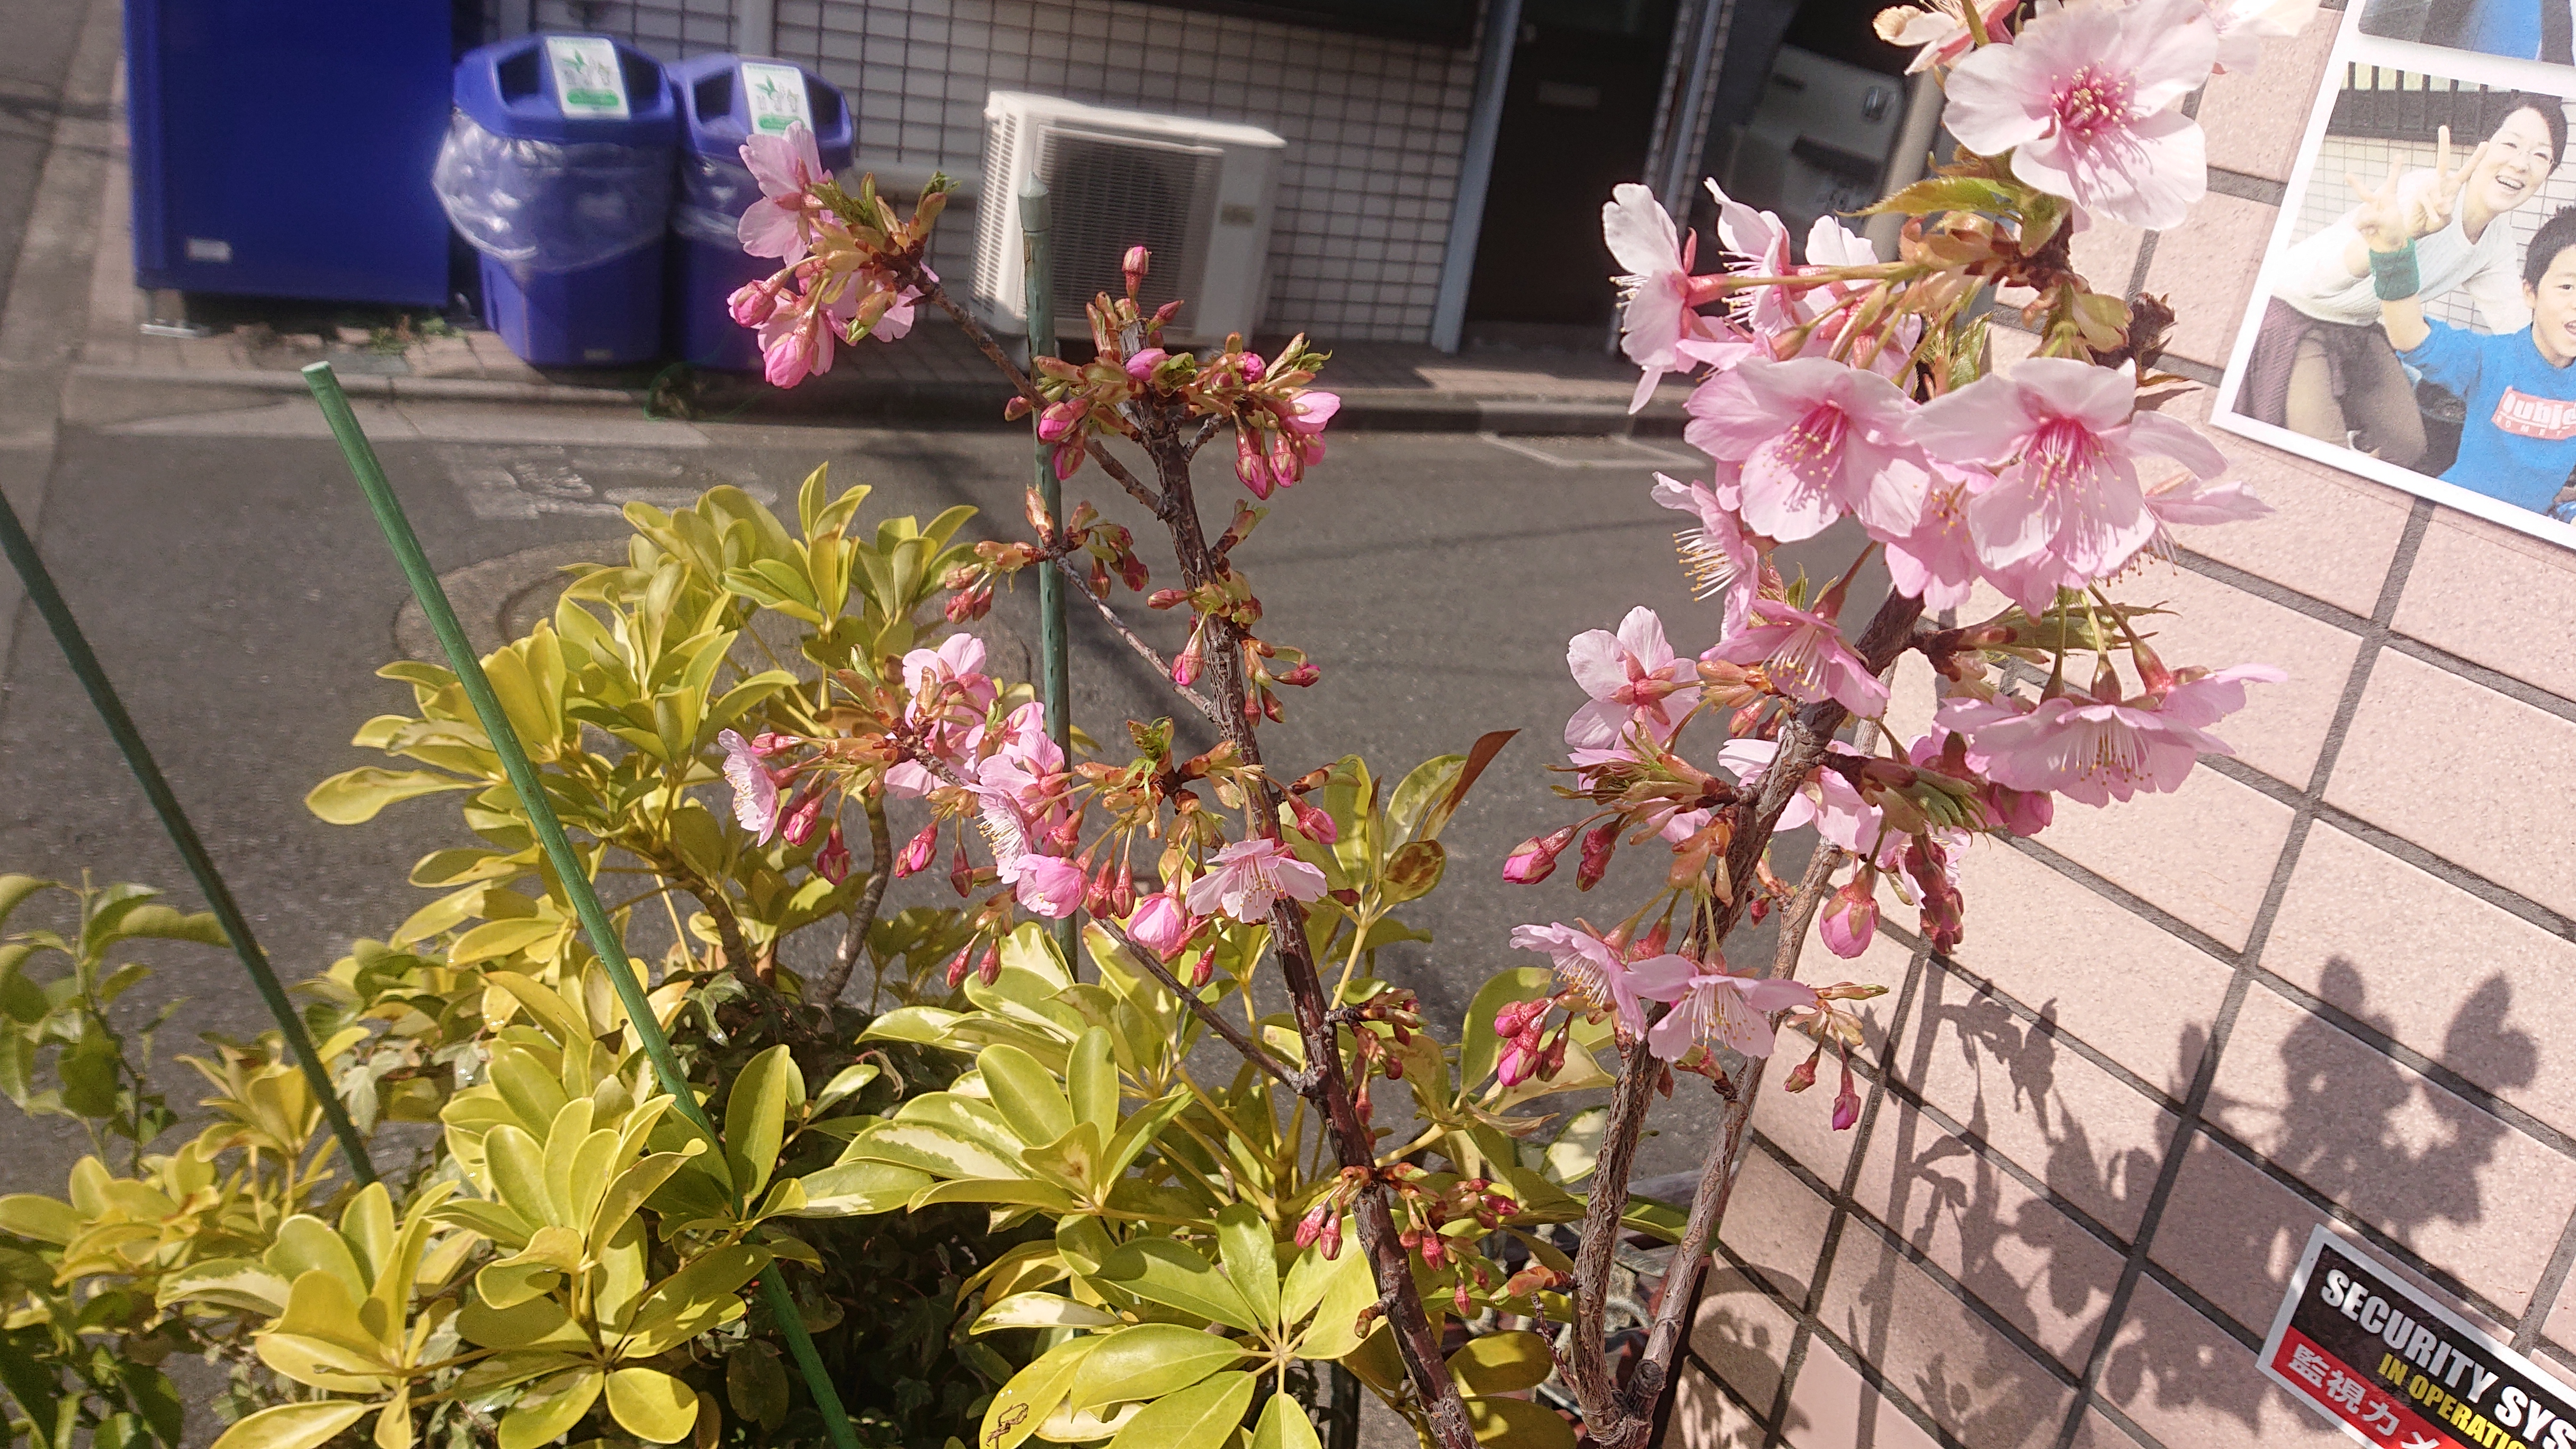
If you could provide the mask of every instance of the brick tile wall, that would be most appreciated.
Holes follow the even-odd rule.
[[[2312,1225],[2328,1220],[2495,1335],[2576,1376],[2576,1081],[2544,1057],[2576,979],[2576,554],[2245,440],[2224,439],[2237,470],[2278,512],[2260,523],[2183,532],[2181,559],[2137,589],[2177,606],[2160,643],[2170,659],[2274,662],[2292,674],[2229,724],[2240,757],[2211,762],[2182,793],[2103,813],[2070,806],[2036,841],[1979,845],[1963,863],[1968,939],[1951,958],[1935,957],[1900,930],[1852,975],[1896,983],[1877,1004],[1862,1123],[1837,1139],[1815,1101],[1767,1099],[1663,1442],[1730,1449],[2044,1446],[2048,1449],[2328,1449],[2345,1439],[2259,1376],[2253,1358]],[[2254,285],[2339,13],[2273,50],[2258,81],[2222,76],[2196,102],[2210,138],[2213,196],[2185,229],[2153,236],[2102,228],[2079,241],[2079,264],[2098,284],[2176,293],[2180,368],[2213,383]],[[1807,975],[1846,974],[1816,946]],[[2200,421],[2206,393],[2173,409]]]

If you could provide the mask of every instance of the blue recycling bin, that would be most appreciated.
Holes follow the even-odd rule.
[[[727,301],[736,290],[777,270],[777,260],[746,255],[736,228],[741,214],[762,192],[738,153],[752,134],[783,134],[790,123],[801,122],[813,133],[822,165],[838,175],[852,164],[854,133],[849,107],[840,91],[803,68],[762,58],[713,53],[666,68],[681,130],[678,192],[674,200],[670,249],[670,335],[680,359],[714,369],[756,370],[762,365],[755,332],[733,321]]]
[[[448,230],[428,181],[447,124],[452,15],[448,0],[125,0],[127,99],[131,135],[134,262],[139,286],[199,292],[437,308],[448,300]]]
[[[606,37],[539,33],[473,50],[455,67],[451,126],[437,166],[436,189],[452,224],[480,254],[486,323],[519,357],[536,365],[616,365],[650,361],[661,356],[664,246],[678,128],[662,67],[648,55]]]

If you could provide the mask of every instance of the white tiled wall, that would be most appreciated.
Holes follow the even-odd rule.
[[[1116,0],[775,0],[775,53],[809,65],[851,94],[862,161],[981,175],[984,96],[993,89],[1031,90],[1098,104],[1246,122],[1272,130],[1288,142],[1278,196],[1265,331],[1309,330],[1322,341],[1427,341],[1473,87],[1473,50],[1331,32]],[[570,24],[579,10],[593,29],[636,36],[644,48],[670,58],[729,45],[728,0],[541,0],[544,23]],[[944,227],[932,260],[945,274],[963,278],[971,268],[973,220],[963,215]]]

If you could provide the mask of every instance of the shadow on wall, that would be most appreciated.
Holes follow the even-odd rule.
[[[2195,1265],[2176,1276],[2238,1322],[2217,1332],[2160,1330],[2131,1305],[2101,1372],[2101,1398],[2152,1424],[2173,1417],[2205,1428],[2261,1429],[2272,1388],[2228,1355],[2221,1333],[2257,1344],[2319,1210],[2282,1189],[2245,1191],[2254,1170],[2215,1141],[2197,1151],[2227,1157],[2214,1179],[2181,1173],[2172,1210],[2158,1196],[2163,1153],[2192,1147],[2170,1143],[2174,1118],[2081,1058],[2054,1034],[2054,1001],[2032,1022],[1934,964],[1919,966],[1920,1022],[1902,1049],[1904,1082],[1942,1081],[1934,1098],[1969,1134],[2041,1173],[2044,1194],[1898,1095],[1880,1101],[1851,1202],[1909,1246],[1895,1249],[1870,1223],[1847,1222],[1814,1320],[1969,1446],[2053,1445],[2095,1345],[2130,1247],[2142,1223],[2161,1222],[2156,1263]],[[2472,1104],[2428,1083],[2324,1018],[2306,1013],[2279,1047],[2278,1100],[2259,1103],[2212,1094],[2203,1116],[2252,1136],[2236,1142],[2403,1243],[2436,1224],[2475,1224],[2490,1211],[2479,1180],[2509,1128]],[[2513,995],[2501,976],[2486,983],[2452,1020],[2440,1059],[2480,1062],[2497,1084],[2528,1084],[2538,1070],[2535,1039],[2506,1023]],[[1727,1362],[1780,1364],[1790,1348],[1778,1330],[1732,1313],[1702,1326],[1703,1353],[1729,1343]],[[2351,1003],[2359,1027],[2387,1038],[2392,1023],[2367,1009],[2360,972],[2340,957],[2327,963],[2325,999]],[[2022,1346],[1934,1290],[1906,1256],[1945,1270],[2018,1332]],[[1888,1434],[1866,1413],[1833,1439],[1861,1447],[1923,1442],[1911,1424]],[[2197,1025],[2176,1042],[2176,1083],[2192,1081],[2209,1043]],[[1796,1441],[1827,1397],[1810,1387],[1780,1429]],[[2060,1366],[2057,1379],[2024,1361],[2030,1348]],[[2125,1125],[2095,1103],[2141,1107]],[[2087,1127],[2071,1098],[2106,1118]],[[1816,1344],[1804,1356],[1810,1366],[1833,1351]]]

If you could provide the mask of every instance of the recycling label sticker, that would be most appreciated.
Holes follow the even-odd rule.
[[[746,99],[751,131],[755,134],[783,136],[792,125],[803,124],[810,133],[814,128],[804,73],[792,65],[746,61],[739,65],[740,82]]]
[[[547,36],[545,46],[559,108],[569,118],[626,120],[631,114],[622,66],[612,41],[596,36]]]

